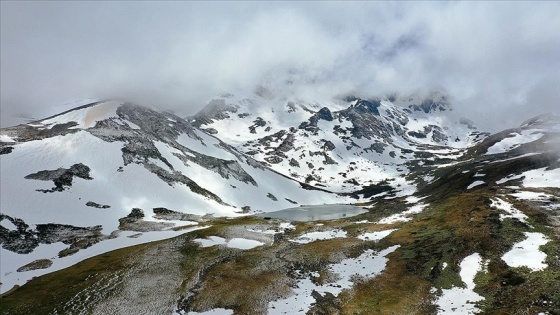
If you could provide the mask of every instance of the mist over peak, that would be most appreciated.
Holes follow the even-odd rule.
[[[104,99],[120,99],[163,107],[185,115],[193,114],[223,91],[256,91],[260,85],[272,92],[308,100],[326,101],[340,95],[351,94],[365,98],[396,93],[402,95],[446,91],[456,110],[495,130],[518,125],[529,117],[556,110],[558,100],[554,88],[560,85],[560,23],[554,13],[560,9],[559,2],[437,3],[264,3],[244,2],[228,3],[170,2],[166,3],[128,2],[77,3],[71,2],[1,2],[1,88],[2,126],[12,125],[16,116],[35,116],[44,109],[85,98]]]

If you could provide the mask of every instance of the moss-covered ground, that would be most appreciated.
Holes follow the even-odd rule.
[[[485,298],[477,304],[483,314],[536,314],[540,312],[560,315],[560,241],[549,212],[527,201],[517,200],[501,191],[500,196],[528,215],[527,224],[511,219],[500,220],[500,210],[491,207],[490,199],[498,193],[495,189],[484,187],[478,189],[449,192],[443,185],[438,184],[440,193],[433,194],[424,200],[429,206],[409,221],[387,225],[375,224],[380,218],[404,211],[410,206],[400,197],[368,206],[369,212],[352,218],[320,222],[299,222],[294,230],[288,230],[265,245],[248,250],[242,250],[220,246],[202,247],[193,239],[214,236],[228,237],[252,227],[273,227],[278,225],[278,221],[249,217],[230,219],[216,219],[208,223],[210,227],[185,234],[174,240],[167,240],[116,250],[83,261],[73,266],[32,280],[28,283],[5,294],[0,301],[2,314],[70,314],[72,309],[65,309],[73,299],[88,288],[99,288],[96,299],[85,301],[81,313],[86,313],[119,289],[119,281],[114,285],[102,285],[119,278],[123,270],[129,270],[141,255],[154,246],[170,246],[173,241],[181,257],[180,264],[181,282],[175,289],[180,297],[176,307],[188,311],[201,311],[217,308],[231,309],[236,314],[266,314],[268,302],[289,296],[295,283],[294,270],[318,272],[319,276],[312,279],[318,283],[330,280],[326,266],[348,257],[356,257],[368,249],[381,250],[397,244],[399,248],[387,256],[388,262],[385,271],[373,278],[360,280],[337,296],[326,295],[311,308],[309,314],[436,314],[437,308],[434,302],[441,290],[464,286],[459,275],[461,260],[474,253],[479,253],[488,266],[475,277],[476,292]],[[547,254],[548,268],[538,271],[510,267],[500,258],[516,243],[524,239],[524,232],[539,232],[545,234],[550,241],[540,249]],[[297,244],[289,241],[304,233],[335,228],[345,230],[349,237],[317,241],[306,244]],[[359,234],[396,228],[393,233],[378,242],[359,240]],[[547,190],[551,194],[558,196],[557,191]],[[369,223],[355,223],[366,219]]]

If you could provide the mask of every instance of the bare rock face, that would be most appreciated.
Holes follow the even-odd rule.
[[[433,98],[429,98],[424,100],[419,104],[415,104],[409,105],[409,109],[413,111],[422,111],[425,113],[427,113],[439,111],[444,111],[449,110],[449,107],[447,103],[446,98],[442,98],[441,100],[431,99]]]
[[[82,163],[72,165],[69,169],[61,168],[54,170],[45,170],[25,176],[26,179],[30,179],[48,181],[53,180],[55,187],[48,189],[39,189],[37,190],[45,193],[50,192],[60,192],[72,186],[73,178],[76,177],[88,180],[94,179],[90,175],[90,168]]]
[[[4,146],[0,148],[0,155],[8,154],[12,152],[13,151],[13,147],[9,146]]]
[[[119,219],[119,229],[125,231],[130,231],[143,232],[164,230],[175,225],[171,223],[159,222],[152,222],[144,221],[145,216],[143,210],[138,208],[133,208],[130,214],[123,218]]]
[[[237,113],[237,108],[233,106],[226,104],[224,99],[217,99],[213,100],[208,104],[198,113],[190,119],[193,126],[200,127],[201,125],[211,123],[213,119],[218,120],[228,118],[230,117],[229,113]]]
[[[38,259],[17,269],[17,272],[22,272],[40,269],[45,269],[51,267],[53,263],[50,259]]]
[[[30,253],[41,244],[50,244],[60,242],[70,246],[60,252],[59,256],[63,257],[74,253],[81,249],[86,248],[107,238],[108,237],[101,233],[102,226],[80,227],[70,225],[50,223],[46,224],[39,224],[33,229],[22,220],[18,218],[14,218],[4,214],[0,214],[0,221],[5,220],[10,221],[16,228],[10,230],[0,225],[0,245],[5,249],[20,254],[26,254]]]

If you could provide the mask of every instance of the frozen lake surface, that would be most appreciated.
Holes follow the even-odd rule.
[[[338,219],[355,216],[367,212],[365,208],[349,205],[345,205],[332,204],[328,205],[309,205],[285,209],[277,211],[258,214],[255,216],[263,217],[267,217],[287,220],[292,221],[310,221],[329,220]]]

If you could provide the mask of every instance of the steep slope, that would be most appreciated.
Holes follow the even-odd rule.
[[[3,295],[0,303],[6,314],[157,313],[196,314],[207,312],[222,314],[521,314],[560,313],[560,218],[560,117],[550,114],[533,118],[519,126],[487,137],[471,129],[468,122],[444,129],[448,109],[441,98],[423,101],[407,98],[378,101],[350,100],[333,103],[332,110],[303,104],[302,111],[265,116],[264,104],[282,104],[286,101],[265,100],[252,108],[263,118],[246,127],[245,115],[251,108],[219,101],[187,121],[167,113],[127,104],[106,105],[89,124],[84,117],[95,105],[67,113],[42,122],[2,130],[2,197],[11,193],[16,210],[6,211],[2,199],[2,290],[41,274],[58,269],[107,250],[177,235],[173,238],[112,251],[36,279]],[[339,162],[322,166],[353,166],[352,162],[407,171],[383,174],[384,180],[344,187],[337,172],[333,181],[309,181],[349,193],[340,195],[318,190],[305,190],[284,168],[287,158],[303,163],[313,149],[321,152],[317,165],[328,158]],[[250,204],[252,211],[276,209],[284,196],[282,207],[292,204],[289,200],[313,204],[360,201],[358,215],[318,221],[276,220],[271,212],[261,217],[239,216],[240,207]],[[391,165],[381,153],[365,150],[366,144],[344,148],[349,143],[386,144],[386,150],[400,150],[403,159]],[[398,134],[389,113],[403,121]],[[347,135],[334,133],[334,124],[343,124]],[[447,144],[435,131],[431,124],[446,132]],[[378,176],[357,169],[354,176]],[[200,216],[210,212],[237,218]],[[49,207],[27,212],[42,201]],[[277,142],[269,136],[286,129]],[[267,131],[265,126],[278,124],[284,127]],[[283,160],[277,164],[266,160],[275,156]],[[294,145],[283,145],[291,133]],[[415,132],[426,131],[426,138],[414,136]],[[47,223],[71,219],[63,225]],[[52,211],[56,201],[65,206]],[[197,212],[186,203],[198,203]],[[247,150],[259,151],[251,159]],[[94,158],[82,152],[96,152]],[[88,222],[77,227],[70,223]],[[461,141],[448,141],[458,135]],[[51,258],[60,251],[62,258]]]
[[[218,216],[237,216],[244,212],[272,211],[299,204],[313,204],[346,202],[350,200],[327,192],[316,190],[305,190],[300,183],[277,174],[259,163],[239,153],[233,148],[191,126],[188,122],[172,114],[121,102],[110,101],[89,104],[47,119],[2,130],[1,181],[1,207],[0,235],[2,243],[2,269],[4,273],[2,291],[9,289],[11,281],[18,277],[20,284],[25,279],[14,270],[32,261],[30,252],[42,252],[41,246],[61,242],[67,245],[52,247],[53,252],[42,258],[51,258],[59,252],[60,259],[76,260],[69,256],[82,249],[118,236],[120,231],[131,231],[122,234],[121,238],[138,232],[151,233],[162,230],[170,231],[177,226],[194,225],[206,214]],[[172,212],[174,220],[155,218]],[[155,233],[168,238],[170,233]],[[6,250],[22,254],[14,256]],[[148,236],[149,241],[158,237]]]
[[[452,110],[445,97],[439,94],[433,94],[428,98],[408,97],[365,100],[350,96],[325,103],[311,103],[251,95],[247,97],[225,94],[213,100],[196,115],[188,119],[191,123],[212,133],[224,141],[285,175],[312,185],[339,192],[354,192],[383,183],[396,196],[409,195],[415,191],[414,182],[405,178],[410,171],[409,166],[421,161],[429,161],[433,163],[456,159],[462,155],[464,149],[483,139],[487,135],[479,132],[466,120],[455,120],[447,114]]]

